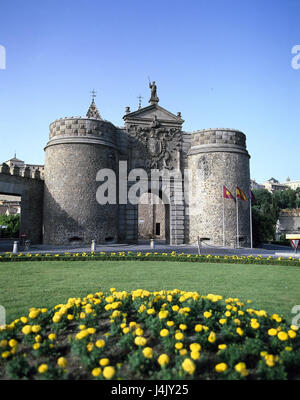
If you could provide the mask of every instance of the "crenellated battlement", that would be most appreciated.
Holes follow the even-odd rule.
[[[11,166],[11,168],[8,164],[4,163],[3,162],[0,166],[0,173],[27,178],[32,179],[43,180],[44,178],[44,167],[36,167],[32,168],[28,166],[20,167],[16,165]]]
[[[193,132],[192,135],[191,146],[199,146],[211,144],[220,145],[234,145],[241,146],[246,148],[246,137],[244,133],[238,130],[219,128],[215,129],[205,129]]]
[[[57,120],[50,124],[49,128],[50,128],[49,138],[50,140],[54,138],[70,136],[72,137],[77,136],[86,136],[90,137],[95,136],[104,139],[114,140],[115,132],[116,129],[114,125],[108,121],[98,119],[94,118],[70,117],[66,117]]]

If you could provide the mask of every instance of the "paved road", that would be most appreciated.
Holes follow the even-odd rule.
[[[231,255],[246,256],[251,255],[255,256],[260,255],[263,257],[276,257],[280,256],[285,257],[300,257],[300,251],[297,255],[291,247],[272,245],[264,245],[263,248],[243,248],[237,249],[222,247],[215,247],[204,245],[201,249],[201,254],[222,255]],[[98,252],[102,251],[107,252],[130,251],[135,252],[139,251],[144,252],[150,252],[154,251],[159,253],[176,251],[178,253],[182,253],[198,254],[198,249],[196,244],[186,245],[167,245],[163,243],[156,243],[154,249],[151,249],[149,243],[132,244],[121,244],[101,245],[97,245],[96,250]],[[29,252],[33,254],[36,253],[56,253],[71,252],[73,253],[90,252],[91,248],[85,245],[56,246],[46,245],[32,245],[29,251],[25,251],[21,246],[20,250],[24,253]],[[0,240],[0,252],[12,251],[13,247],[13,241]]]

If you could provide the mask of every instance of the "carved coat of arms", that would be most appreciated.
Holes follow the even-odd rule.
[[[162,127],[155,116],[150,126],[130,125],[128,129],[129,134],[137,139],[139,145],[141,145],[145,154],[145,167],[148,169],[172,169],[176,166],[176,162],[178,155],[178,151],[180,151],[182,146],[181,130],[177,128]]]

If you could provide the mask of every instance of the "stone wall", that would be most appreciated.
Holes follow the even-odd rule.
[[[240,131],[217,129],[196,132],[192,134],[191,145],[188,155],[188,168],[191,172],[189,179],[189,206],[185,209],[189,222],[188,240],[192,243],[196,241],[197,235],[210,239],[209,244],[216,245],[223,245],[223,203],[225,218],[225,245],[234,247],[236,243],[237,227],[237,211],[235,199],[223,199],[223,184],[235,196],[236,185],[248,196],[250,184],[249,161],[249,155],[245,146],[245,135]],[[238,213],[240,246],[249,246],[250,240],[249,201],[238,200]]]
[[[21,170],[17,167],[10,168],[5,164],[0,165],[0,193],[5,194],[21,196],[21,212],[20,233],[26,234],[31,243],[40,243],[42,239],[43,200],[44,182],[40,177],[40,173],[37,169],[33,174],[29,169]]]
[[[50,140],[46,147],[45,176],[44,215],[44,243],[57,244],[64,244],[76,242],[89,243],[95,239],[97,243],[117,242],[118,238],[118,204],[98,204],[96,197],[97,190],[101,183],[96,181],[96,176],[98,171],[105,168],[116,170],[118,159],[114,134],[114,126],[110,123],[102,120],[92,119],[69,118],[56,121],[50,125]]]
[[[279,239],[282,234],[286,235],[287,234],[300,234],[300,209],[295,209],[291,210],[281,210],[277,224],[276,233],[276,237],[279,241]]]

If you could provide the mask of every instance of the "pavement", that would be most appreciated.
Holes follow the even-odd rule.
[[[261,248],[233,248],[212,246],[204,243],[201,247],[201,254],[208,255],[226,255],[230,256],[234,255],[241,256],[250,256],[248,255],[267,257],[281,257],[285,258],[292,257],[300,257],[300,252],[296,254],[292,247],[266,244]],[[157,252],[159,253],[176,251],[177,253],[194,254],[198,254],[198,249],[197,244],[168,245],[163,242],[155,242],[154,248],[150,248],[150,242],[140,242],[137,244],[126,244],[122,243],[118,244],[110,244],[102,245],[98,244],[96,247],[96,252],[117,252],[121,251],[128,252],[128,251],[135,252]],[[59,246],[40,244],[38,245],[31,245],[28,251],[25,250],[23,246],[19,246],[19,252],[32,254],[39,253],[39,254],[48,253],[48,254],[69,252],[72,253],[91,252],[91,246],[80,244],[76,244]],[[12,252],[13,248],[13,240],[8,240],[0,239],[0,254],[4,252]]]

